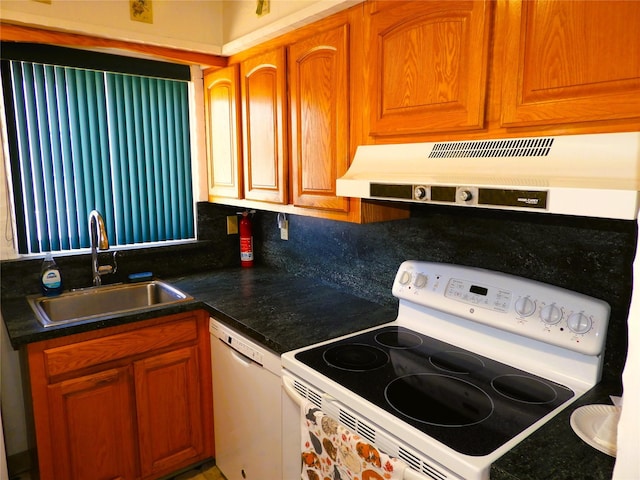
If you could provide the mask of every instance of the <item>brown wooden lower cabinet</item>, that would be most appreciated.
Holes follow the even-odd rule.
[[[30,344],[27,349],[33,411],[41,480],[138,479],[155,479],[213,456],[213,417],[210,355],[207,312],[196,311]]]

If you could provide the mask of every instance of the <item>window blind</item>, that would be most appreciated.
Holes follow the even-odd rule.
[[[87,219],[90,211],[96,209],[103,215],[111,245],[124,245],[194,238],[194,207],[192,185],[188,106],[188,83],[182,81],[10,60],[11,99],[13,115],[7,114],[8,125],[12,124],[14,132],[9,134],[20,253],[70,250],[89,247]]]

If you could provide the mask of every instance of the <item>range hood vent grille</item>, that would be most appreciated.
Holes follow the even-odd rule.
[[[555,138],[529,138],[527,139],[470,141],[459,142],[454,142],[436,143],[427,158],[479,158],[534,157],[543,157],[549,155]]]

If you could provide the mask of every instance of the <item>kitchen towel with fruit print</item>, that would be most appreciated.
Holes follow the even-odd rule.
[[[335,420],[310,403],[306,403],[302,409],[301,429],[302,437],[302,480],[402,480],[406,465],[403,461],[389,456],[381,452],[365,439],[343,427]]]

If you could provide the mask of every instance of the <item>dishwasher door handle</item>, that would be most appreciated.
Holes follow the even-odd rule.
[[[224,339],[219,338],[219,340],[225,347],[229,349],[235,361],[236,361],[245,367],[249,367],[251,364],[255,364],[255,365],[260,367],[262,366],[247,356],[232,347],[223,340]]]

